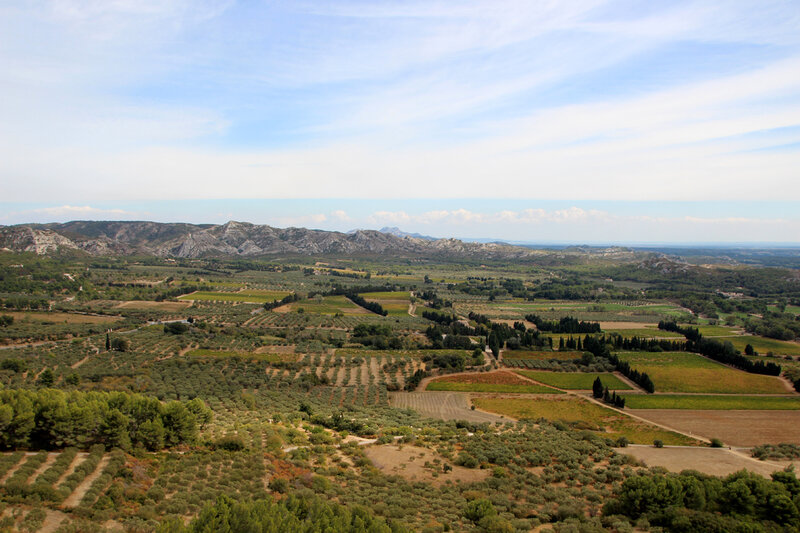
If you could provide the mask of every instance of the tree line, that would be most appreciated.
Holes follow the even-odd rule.
[[[800,483],[793,472],[781,471],[772,474],[772,480],[768,480],[756,474],[742,470],[722,479],[692,471],[686,471],[680,474],[638,475],[626,479],[618,490],[615,499],[606,504],[603,510],[604,515],[624,515],[635,520],[644,518],[653,526],[662,527],[669,531],[800,531]]]
[[[186,402],[174,401],[163,404],[156,398],[125,392],[88,392],[51,389],[30,390],[10,389],[0,391],[0,449],[28,448],[51,449],[73,446],[84,449],[97,444],[129,450],[141,446],[151,451],[192,442],[196,439],[199,429],[211,420],[212,412],[199,397]]]
[[[556,321],[547,321],[535,314],[529,314],[525,316],[526,320],[534,324],[539,331],[558,333],[574,334],[579,333],[598,333],[601,331],[600,324],[596,322],[577,321],[579,319],[569,316],[563,317]]]
[[[732,366],[751,373],[775,376],[781,375],[782,367],[772,362],[753,361],[744,356],[729,342],[722,343],[714,339],[707,339],[702,336],[697,328],[679,326],[675,321],[659,321],[658,328],[667,331],[677,332],[685,336],[688,340],[686,350],[700,354],[727,365]]]

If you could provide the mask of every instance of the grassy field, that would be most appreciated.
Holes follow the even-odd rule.
[[[745,346],[749,343],[759,353],[764,354],[771,352],[776,355],[800,355],[800,344],[792,342],[783,341],[752,335],[743,335],[739,336],[719,339],[721,341],[730,341],[736,349],[744,352]]]
[[[265,303],[280,300],[291,293],[287,291],[263,291],[249,290],[251,291],[231,292],[199,291],[181,296],[177,299],[184,300],[211,301],[232,302]]]
[[[682,327],[693,327],[698,329],[703,336],[727,336],[738,335],[738,330],[735,328],[717,325],[705,325],[683,324]]]
[[[387,312],[389,316],[395,316],[408,315],[408,311],[410,298],[410,292],[397,291],[395,292],[381,292],[363,293],[359,295],[370,301],[379,303]]]
[[[643,328],[604,328],[603,333],[615,333],[625,337],[631,337],[660,338],[664,337],[671,338],[683,338],[683,336],[677,333],[661,330],[654,328],[647,327]]]
[[[542,383],[569,390],[591,390],[594,380],[599,376],[604,386],[612,390],[631,390],[632,388],[626,383],[622,381],[615,375],[608,373],[561,372],[555,372],[524,370],[516,370],[518,374]]]
[[[634,369],[647,373],[653,381],[657,392],[690,392],[694,393],[755,394],[783,393],[787,392],[782,381],[775,377],[752,374],[730,368],[692,353],[678,352],[626,352],[618,354],[621,359],[630,363]]]
[[[563,394],[563,392],[547,387],[530,383],[526,384],[507,384],[473,383],[442,382],[433,381],[428,384],[426,388],[427,391],[475,392],[506,393],[548,394]]]
[[[503,353],[503,360],[549,360],[553,359],[562,360],[569,360],[580,359],[584,352],[572,351],[539,351],[517,350],[512,351],[508,350]]]
[[[699,395],[625,395],[627,409],[674,409],[697,410],[800,410],[800,398],[765,396],[721,396]]]
[[[397,291],[393,292],[381,292],[361,293],[360,296],[368,300],[404,300],[408,301],[410,298],[410,293],[406,291]]]
[[[536,419],[543,418],[572,424],[577,427],[592,430],[597,433],[614,439],[624,436],[632,443],[643,444],[652,444],[656,438],[670,445],[692,445],[698,442],[682,435],[664,430],[579,398],[563,398],[559,397],[549,398],[511,398],[479,397],[472,400],[479,409],[519,419]]]
[[[305,313],[332,315],[339,313],[346,315],[358,315],[369,314],[369,312],[349,300],[344,296],[326,296],[319,301],[312,299],[300,301],[289,304],[288,309],[296,312],[303,308]]]

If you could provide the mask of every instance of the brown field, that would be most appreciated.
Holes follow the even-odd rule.
[[[448,481],[478,482],[487,478],[491,471],[487,469],[471,469],[451,464],[453,470],[447,473],[442,473],[442,467],[445,463],[450,464],[447,460],[428,449],[415,446],[403,445],[374,445],[364,448],[365,454],[375,466],[388,475],[397,475],[409,481],[421,481],[430,482],[435,485],[440,485]],[[435,471],[439,475],[434,475]]]
[[[20,312],[13,311],[1,313],[12,316],[16,322],[21,322],[25,321],[38,322],[70,323],[77,324],[97,324],[115,322],[119,321],[123,317],[113,316],[99,316],[59,312]]]
[[[651,409],[629,411],[640,417],[684,432],[709,438],[719,438],[728,446],[754,446],[764,444],[791,443],[800,444],[800,411],[761,411],[753,410],[745,411]]]
[[[156,310],[168,312],[179,312],[191,306],[192,302],[183,301],[173,302],[138,301],[127,301],[119,304],[115,308],[146,310]]]
[[[504,417],[476,410],[471,410],[470,406],[469,393],[455,392],[389,392],[389,402],[392,407],[414,409],[422,415],[443,420],[463,420],[474,422],[503,423],[512,421]]]
[[[676,473],[689,469],[716,476],[725,476],[743,469],[751,471],[768,478],[772,472],[782,470],[788,463],[767,462],[758,460],[747,456],[747,452],[734,452],[725,448],[689,447],[674,447],[656,448],[652,446],[629,446],[615,451],[632,456],[650,466],[659,466]]]

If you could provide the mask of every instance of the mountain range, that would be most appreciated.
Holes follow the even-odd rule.
[[[385,228],[381,231],[359,230],[347,233],[299,228],[280,228],[243,222],[230,221],[222,225],[177,223],[160,223],[144,221],[73,221],[64,223],[0,226],[0,248],[16,252],[33,252],[39,254],[85,253],[91,255],[148,255],[189,258],[217,256],[245,256],[252,257],[282,254],[314,255],[319,254],[396,254],[433,257],[448,256],[487,258],[524,258],[537,255],[537,251],[521,247],[497,243],[479,243],[465,242],[455,239],[438,239],[402,232],[396,228]]]

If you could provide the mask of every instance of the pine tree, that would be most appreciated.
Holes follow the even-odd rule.
[[[604,390],[602,382],[599,376],[598,376],[593,383],[593,397],[597,398],[601,398],[603,395],[603,390]]]

